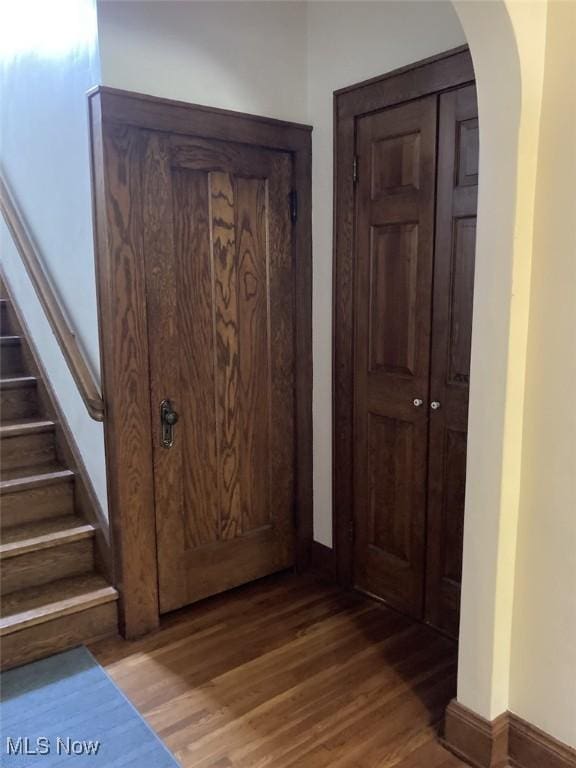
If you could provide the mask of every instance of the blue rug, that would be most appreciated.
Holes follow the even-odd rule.
[[[136,768],[172,768],[179,765],[163,744],[86,648],[81,647],[0,674],[0,765],[4,768],[35,766],[43,768]]]

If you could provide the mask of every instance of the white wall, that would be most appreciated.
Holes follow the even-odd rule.
[[[94,370],[99,371],[99,360],[93,250],[86,91],[99,82],[100,74],[96,43],[96,16],[94,0],[56,0],[49,4],[39,0],[21,0],[17,3],[2,3],[0,14],[0,162],[19,206],[22,211]],[[3,220],[0,235],[2,263],[72,430],[104,511],[107,507],[103,435],[102,425],[90,419],[27,277]]]
[[[307,117],[306,86],[306,4],[297,2],[106,2],[98,2],[99,37],[103,84],[149,94],[284,119],[305,122]]]
[[[536,195],[522,455],[522,467],[513,618],[510,690],[510,709],[565,742],[576,746],[576,407],[573,388],[576,377],[576,199],[572,182],[576,175],[576,90],[572,79],[576,62],[576,3],[553,2],[548,5],[545,66]]]
[[[313,2],[308,4],[308,121],[313,124],[313,241],[314,255],[313,270],[314,452],[314,538],[329,547],[332,543],[332,404],[330,395],[332,384],[332,216],[333,174],[333,91],[466,43],[460,22],[450,2]]]

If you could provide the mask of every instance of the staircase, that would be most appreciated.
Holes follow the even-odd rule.
[[[80,491],[80,476],[67,459],[73,453],[51,400],[48,387],[43,380],[9,299],[0,297],[0,505],[1,509],[0,578],[0,635],[2,667],[9,668],[117,632],[117,592],[99,572],[97,565],[100,561],[96,544],[97,524],[83,516],[81,499],[87,495]]]

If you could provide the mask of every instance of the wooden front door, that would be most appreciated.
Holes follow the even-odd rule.
[[[354,406],[354,583],[359,588],[380,597],[418,618],[423,615],[428,414],[427,403],[430,356],[430,320],[432,295],[437,99],[433,96],[357,120],[356,259]]]
[[[165,612],[292,565],[294,560],[294,283],[289,199],[292,181],[291,154],[226,142],[151,132],[144,133],[143,168],[144,250],[150,369],[160,611]]]

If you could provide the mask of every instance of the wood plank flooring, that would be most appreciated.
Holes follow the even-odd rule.
[[[94,645],[91,650],[185,768],[447,768],[461,768],[464,764],[438,745],[436,733],[445,708],[455,691],[456,645],[424,627],[360,595],[316,582],[312,577],[281,574],[197,604],[165,618],[159,632],[134,643],[112,638]]]

